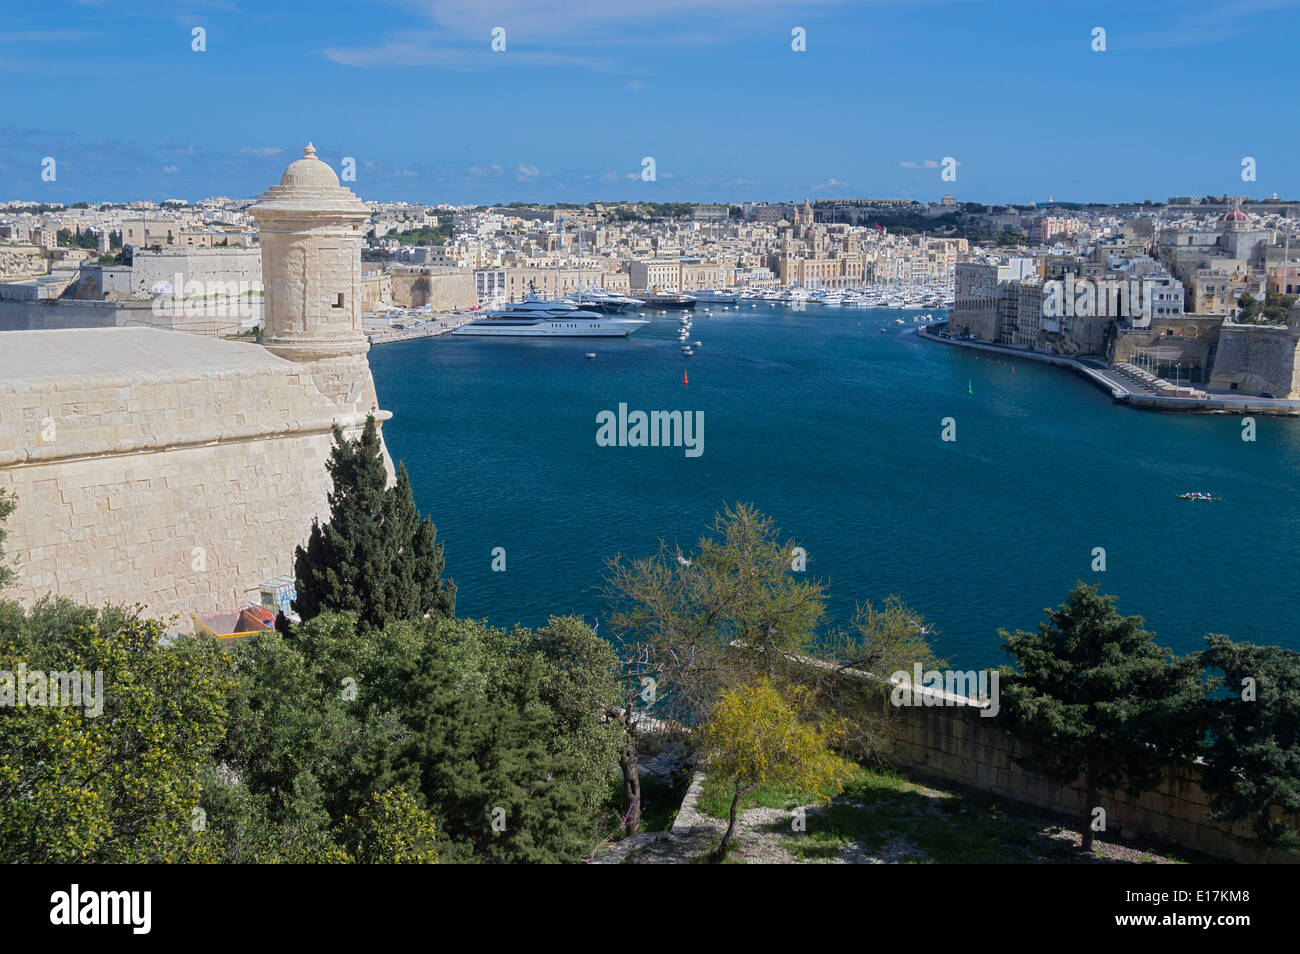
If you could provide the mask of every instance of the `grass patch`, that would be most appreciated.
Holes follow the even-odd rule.
[[[780,789],[770,786],[759,786],[742,798],[741,811],[757,807],[784,809],[792,809],[801,804],[800,800]],[[712,779],[706,779],[698,804],[698,809],[704,813],[724,821],[728,819],[733,792],[723,785],[714,783]]]
[[[757,788],[742,800],[743,809],[763,807],[791,812],[802,804],[806,807],[806,832],[793,832],[790,815],[763,826],[770,833],[784,836],[780,845],[802,861],[824,861],[845,854],[863,853],[914,863],[960,864],[1069,863],[1092,860],[1079,855],[1069,842],[1052,835],[1061,831],[1060,820],[1031,810],[1005,808],[996,796],[963,790],[938,789],[913,783],[895,772],[858,767],[842,793],[828,806],[815,805],[771,786]],[[732,794],[722,785],[706,784],[699,803],[700,810],[714,817],[726,820]],[[1193,852],[1163,848],[1158,852],[1168,860],[1200,862],[1210,860]],[[1131,852],[1126,859],[1151,864],[1158,860],[1149,851]],[[1106,860],[1103,846],[1094,860]],[[752,833],[739,832],[740,842]]]

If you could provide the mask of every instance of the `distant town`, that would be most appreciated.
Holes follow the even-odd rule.
[[[553,300],[595,289],[622,296],[726,290],[749,297],[817,304],[950,308],[945,338],[1105,363],[1151,392],[1195,400],[1215,391],[1284,402],[1300,396],[1293,363],[1300,327],[1287,322],[1300,280],[1291,240],[1300,219],[1300,202],[1230,196],[1170,197],[1162,203],[987,206],[946,196],[934,203],[882,197],[722,204],[594,202],[583,205],[436,206],[371,201],[363,257],[363,324],[374,341],[423,325],[445,331],[449,322],[430,319],[520,301],[530,289]],[[144,325],[217,336],[253,335],[263,325],[261,259],[250,199],[212,199],[66,206],[12,201],[0,205],[0,330]]]

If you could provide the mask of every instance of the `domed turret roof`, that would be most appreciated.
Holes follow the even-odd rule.
[[[280,185],[288,187],[311,188],[315,187],[320,188],[338,187],[340,185],[338,177],[328,165],[316,157],[315,146],[310,142],[305,146],[303,157],[290,164],[281,176]]]
[[[369,215],[369,210],[351,190],[341,186],[338,177],[328,164],[317,158],[314,146],[309,142],[304,149],[303,157],[290,164],[282,174],[279,185],[270,187],[249,210],[256,219],[259,213],[291,212],[296,213],[343,213]]]

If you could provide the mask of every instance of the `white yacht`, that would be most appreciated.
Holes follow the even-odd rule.
[[[725,289],[705,289],[691,292],[691,296],[695,298],[697,302],[706,303],[735,304],[739,297],[736,292]]]
[[[614,313],[638,310],[645,304],[642,300],[609,292],[602,288],[592,286],[577,293],[564,300],[581,308],[610,314]]]
[[[584,310],[571,303],[547,301],[536,294],[533,286],[530,282],[530,291],[521,302],[507,305],[504,309],[492,312],[453,330],[453,335],[528,337],[625,337],[649,323],[647,319],[628,318]]]

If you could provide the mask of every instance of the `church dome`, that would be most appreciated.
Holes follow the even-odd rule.
[[[1225,214],[1223,217],[1223,221],[1232,222],[1243,222],[1246,220],[1246,216],[1239,209],[1233,209]]]
[[[310,189],[340,187],[339,179],[329,165],[316,157],[316,151],[313,144],[309,142],[304,149],[303,157],[290,164],[285,170],[280,179],[280,186]]]

